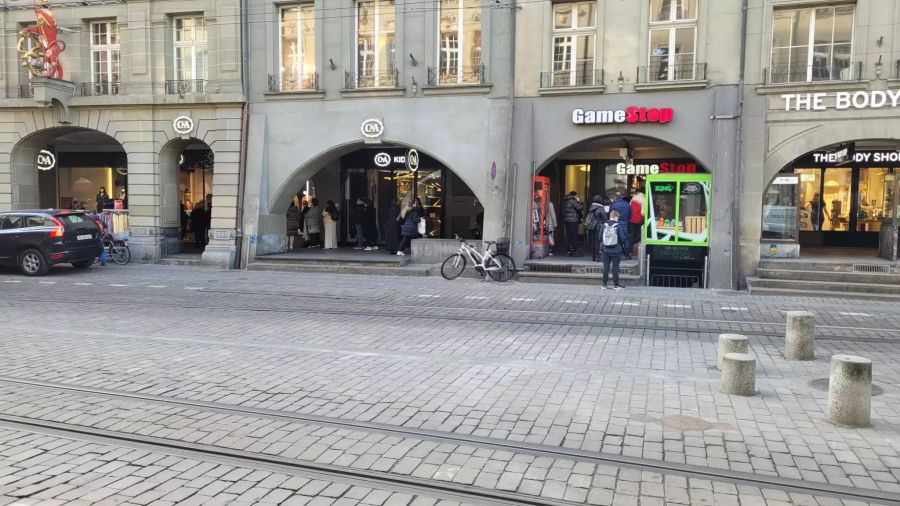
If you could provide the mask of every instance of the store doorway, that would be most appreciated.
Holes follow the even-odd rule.
[[[202,253],[209,241],[209,233],[212,219],[214,154],[206,144],[198,140],[185,146],[179,158],[178,176],[179,198],[181,208],[180,225],[180,239],[182,244],[181,251],[185,253]]]

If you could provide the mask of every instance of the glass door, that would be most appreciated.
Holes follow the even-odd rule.
[[[853,178],[853,168],[826,168],[824,176],[822,205],[825,211],[825,231],[844,232],[852,230],[850,220],[851,215]]]
[[[443,237],[443,210],[444,206],[443,197],[443,171],[440,169],[430,169],[426,170],[419,170],[416,174],[417,179],[416,184],[416,195],[421,201],[426,214],[426,230],[425,237],[431,238],[436,237]]]

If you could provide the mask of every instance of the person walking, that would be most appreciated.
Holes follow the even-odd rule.
[[[363,232],[366,238],[367,247],[363,248],[367,251],[378,250],[378,235],[377,213],[374,202],[370,199],[366,199],[365,204],[365,209],[363,215],[364,220]]]
[[[385,226],[385,230],[388,252],[393,255],[397,253],[401,239],[401,225],[400,218],[401,208],[398,199],[393,199],[390,203],[388,211],[388,217]]]
[[[101,213],[105,209],[112,209],[112,202],[109,196],[106,191],[105,187],[100,187],[98,193],[95,198],[96,205],[96,209],[97,213]]]
[[[327,200],[325,210],[323,213],[324,233],[324,242],[323,249],[337,249],[336,232],[337,223],[340,219],[338,210],[335,204],[332,200]]]
[[[620,215],[618,211],[612,210],[609,216],[609,220],[602,225],[600,237],[602,242],[603,254],[603,280],[602,289],[607,291],[610,272],[612,275],[615,289],[620,290],[624,287],[620,286],[619,271],[620,262],[622,255],[622,246],[627,239],[627,237],[624,226],[620,225]]]
[[[425,218],[420,203],[417,198],[416,201],[407,204],[401,211],[402,226],[401,227],[401,234],[402,238],[397,251],[397,256],[405,256],[404,250],[411,244],[411,240],[420,237],[419,231],[419,221]]]
[[[585,221],[585,227],[588,246],[591,253],[592,261],[597,262],[601,261],[602,251],[600,238],[600,234],[602,230],[602,225],[608,221],[608,215],[603,205],[603,196],[597,195],[592,198],[592,202],[587,214]]]
[[[309,237],[309,241],[306,247],[314,248],[317,247],[321,247],[321,239],[320,230],[322,218],[321,210],[317,199],[313,198],[311,202],[311,206],[307,209],[304,218],[304,223]]]
[[[292,201],[286,214],[286,225],[287,241],[286,250],[290,250],[294,249],[296,240],[299,235],[300,223],[300,212],[293,201]]]
[[[643,212],[643,206],[645,199],[645,194],[639,191],[632,196],[630,204],[631,210],[631,214],[629,219],[628,234],[630,243],[629,254],[634,254],[633,247],[642,241],[642,227],[645,220]]]
[[[631,213],[631,205],[630,203],[631,197],[627,195],[621,196],[610,206],[610,216],[614,210],[619,213],[620,221],[623,226],[621,228],[625,234],[626,239],[620,244],[620,248],[624,251],[625,259],[631,259],[631,246],[627,228],[630,221]]]
[[[567,245],[567,256],[573,256],[577,253],[578,247],[578,239],[579,225],[582,220],[582,213],[584,206],[580,200],[576,192],[572,190],[563,200],[561,207],[562,218],[565,225]]]

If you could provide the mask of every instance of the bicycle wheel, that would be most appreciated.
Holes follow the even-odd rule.
[[[492,269],[487,271],[491,278],[496,281],[501,282],[509,281],[515,276],[516,270],[516,266],[514,260],[504,253],[497,253],[493,255],[490,266]]]
[[[121,265],[125,265],[129,263],[131,258],[130,250],[127,245],[123,245],[119,246],[112,246],[111,251],[110,259],[117,264]]]
[[[460,276],[466,267],[466,258],[461,254],[457,253],[445,259],[441,266],[441,276],[448,280],[452,280]]]

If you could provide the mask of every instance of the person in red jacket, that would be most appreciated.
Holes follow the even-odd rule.
[[[643,193],[639,191],[633,195],[630,203],[631,209],[631,214],[628,223],[630,244],[632,248],[641,242],[642,226],[644,222],[643,207],[645,197]]]

